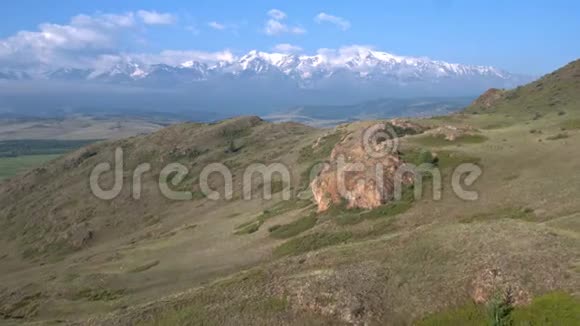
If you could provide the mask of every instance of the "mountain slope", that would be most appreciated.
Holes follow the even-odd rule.
[[[465,110],[466,112],[475,113],[497,112],[512,113],[519,113],[540,114],[564,112],[568,110],[577,110],[577,104],[580,100],[580,92],[578,92],[580,85],[580,60],[576,60],[561,68],[529,84],[510,90],[492,90],[484,94]]]
[[[578,172],[580,128],[567,128],[565,137],[556,137],[563,125],[580,117],[580,112],[571,110],[563,115],[549,113],[536,119],[506,118],[507,110],[492,109],[485,114],[464,114],[411,120],[432,132],[400,138],[398,152],[406,162],[428,161],[437,164],[443,179],[443,194],[439,201],[431,196],[431,182],[425,182],[424,196],[413,201],[407,197],[372,211],[346,210],[340,205],[317,215],[308,187],[310,169],[316,162],[328,160],[335,145],[376,124],[376,120],[345,124],[330,130],[316,129],[293,123],[272,124],[250,116],[209,124],[180,124],[149,135],[92,145],[0,185],[0,314],[7,322],[64,322],[76,325],[253,325],[257,324],[376,325],[410,325],[431,314],[469,304],[483,309],[496,293],[510,292],[518,310],[546,293],[560,291],[576,297],[580,295],[580,203],[577,198],[580,181]],[[231,200],[213,201],[198,194],[199,171],[207,164],[218,162],[228,166],[234,175],[234,189],[239,190],[244,169],[250,164],[282,162],[291,169],[293,200],[283,201],[279,179],[271,184],[276,190],[272,200],[244,200],[236,190]],[[117,146],[126,153],[123,177],[130,186],[136,165],[150,161],[153,170],[145,175],[140,200],[132,198],[132,186],[125,187],[119,197],[107,202],[92,196],[88,185],[89,172],[100,162],[111,162]],[[181,162],[193,173],[171,189],[193,189],[197,195],[186,201],[168,200],[158,192],[160,168],[170,162]],[[478,200],[463,200],[452,190],[453,169],[461,163],[477,164],[484,173],[463,189],[478,192]],[[435,133],[440,129],[469,130],[473,135],[445,141]],[[565,74],[555,77],[549,88],[574,90]],[[211,188],[223,190],[223,178],[211,177]],[[110,172],[103,177],[102,186],[111,186],[113,177]],[[573,108],[580,103],[570,97],[566,107]],[[511,124],[487,127],[507,119]],[[264,190],[257,176],[255,190]]]

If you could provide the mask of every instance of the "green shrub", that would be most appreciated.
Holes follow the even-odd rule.
[[[344,212],[345,213],[333,217],[333,220],[339,225],[345,226],[346,225],[354,225],[364,221],[364,218],[361,213],[357,210],[352,210],[354,211],[350,211]]]
[[[511,293],[507,293],[506,295],[496,294],[488,304],[488,319],[491,326],[509,326],[513,324],[513,321],[511,317],[511,314],[513,310],[513,302],[512,298]]]
[[[336,245],[347,242],[348,240],[352,238],[352,233],[348,232],[338,232],[336,233],[313,233],[305,236],[294,238],[286,242],[274,249],[274,255],[278,257],[293,255],[297,255],[311,251],[317,250],[326,247]]]
[[[449,325],[460,326],[490,326],[486,319],[485,309],[482,307],[472,303],[468,305],[461,307],[448,310],[431,315],[416,323],[417,326],[445,326]]]
[[[85,299],[89,301],[111,301],[116,300],[124,296],[125,292],[124,290],[116,290],[100,288],[99,289],[93,288],[87,288],[81,290],[74,295],[73,300],[80,300]]]
[[[291,223],[285,225],[281,225],[271,230],[271,236],[275,238],[281,239],[285,239],[296,236],[301,233],[314,227],[317,221],[317,218],[313,216],[307,216],[309,217],[304,217]]]
[[[237,231],[236,230],[235,235],[245,235],[254,233],[258,231],[262,223],[257,221],[254,221],[247,225],[242,227]]]
[[[345,201],[338,205],[332,205],[328,210],[321,214],[321,216],[332,218],[338,225],[355,225],[367,219],[375,219],[395,216],[403,213],[410,209],[414,200],[413,186],[407,186],[403,188],[402,197],[400,201],[394,201],[371,210],[365,210],[357,208],[347,209]]]
[[[379,222],[374,224],[370,230],[364,233],[359,235],[361,238],[374,237],[382,236],[382,235],[396,231],[397,229],[396,225],[393,223],[397,220],[393,218],[389,218],[389,219],[382,220]]]
[[[138,273],[146,271],[158,265],[159,265],[160,261],[159,260],[155,260],[142,265],[141,265],[129,270],[128,272],[131,273]]]
[[[271,193],[274,194],[278,193],[282,191],[286,188],[286,184],[283,181],[279,180],[273,180],[271,184]]]
[[[430,150],[421,148],[422,149],[415,149],[407,151],[402,153],[402,157],[405,162],[413,164],[419,166],[422,164],[430,164],[437,165],[439,160],[438,157],[435,157]]]
[[[303,208],[311,204],[311,202],[306,200],[282,200],[270,209],[265,210],[255,219],[239,225],[234,229],[238,230],[234,233],[237,235],[244,235],[254,233],[258,231],[265,221],[271,218],[288,212],[294,210]]]
[[[271,234],[273,232],[282,226],[282,225],[281,225],[278,224],[274,225],[268,228],[268,230]]]
[[[533,213],[533,209],[527,208],[509,207],[505,207],[484,213],[478,213],[470,216],[464,217],[460,219],[460,223],[464,223],[483,222],[492,220],[503,219],[511,219],[527,221],[534,221],[535,217]]]
[[[423,149],[420,152],[417,159],[417,165],[426,164],[435,164],[436,162],[436,158],[432,155],[431,151]]]
[[[565,139],[569,137],[570,136],[566,133],[559,133],[557,134],[546,138],[546,140],[556,140]]]
[[[369,211],[362,214],[363,217],[367,219],[375,219],[379,218],[390,217],[401,214],[405,212],[410,209],[412,205],[411,201],[402,200],[400,201],[396,201]]]

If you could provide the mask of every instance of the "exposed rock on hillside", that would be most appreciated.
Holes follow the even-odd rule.
[[[503,97],[506,92],[507,91],[495,88],[491,88],[484,93],[473,102],[471,106],[483,109],[488,109],[494,106],[496,102]]]
[[[390,124],[379,124],[366,128],[358,130],[344,137],[342,141],[335,146],[330,157],[330,162],[323,169],[319,175],[311,184],[314,198],[318,205],[318,212],[326,211],[333,205],[339,205],[345,202],[347,208],[356,208],[373,209],[388,202],[394,197],[394,182],[395,172],[404,163],[396,151],[396,138],[392,136],[392,129]],[[406,184],[411,183],[409,178],[402,180]]]

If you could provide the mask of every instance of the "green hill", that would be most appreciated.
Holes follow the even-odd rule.
[[[512,90],[491,90],[485,93],[464,111],[470,113],[502,113],[514,115],[527,115],[564,114],[569,111],[579,111],[580,93],[578,90],[580,86],[580,60],[576,60],[561,68],[531,83]]]

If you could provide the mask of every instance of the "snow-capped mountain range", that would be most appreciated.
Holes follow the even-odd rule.
[[[198,55],[194,52],[185,52],[154,55],[121,55],[111,56],[90,66],[62,67],[31,67],[27,70],[17,70],[0,67],[0,109],[18,112],[43,108],[50,110],[66,110],[78,108],[108,108],[187,112],[191,110],[229,114],[267,114],[294,107],[308,105],[339,106],[386,98],[467,97],[472,99],[490,88],[511,88],[530,82],[532,78],[513,74],[493,67],[456,64],[416,57],[405,57],[359,47],[335,50],[320,50],[314,55],[303,55],[252,51],[240,56],[229,55],[218,56]]]
[[[20,80],[24,79],[74,81],[115,82],[145,84],[150,83],[168,85],[195,83],[217,79],[280,78],[295,82],[300,87],[314,87],[319,83],[331,80],[337,80],[389,82],[404,85],[416,82],[437,83],[450,80],[461,81],[478,81],[507,87],[520,83],[523,77],[489,66],[480,66],[456,64],[424,58],[399,56],[384,52],[361,48],[343,52],[321,51],[315,55],[304,55],[262,52],[254,50],[240,57],[234,57],[230,60],[213,61],[191,59],[178,63],[156,63],[129,56],[120,56],[109,66],[94,68],[75,68],[63,67],[32,72],[0,69],[0,79]]]

